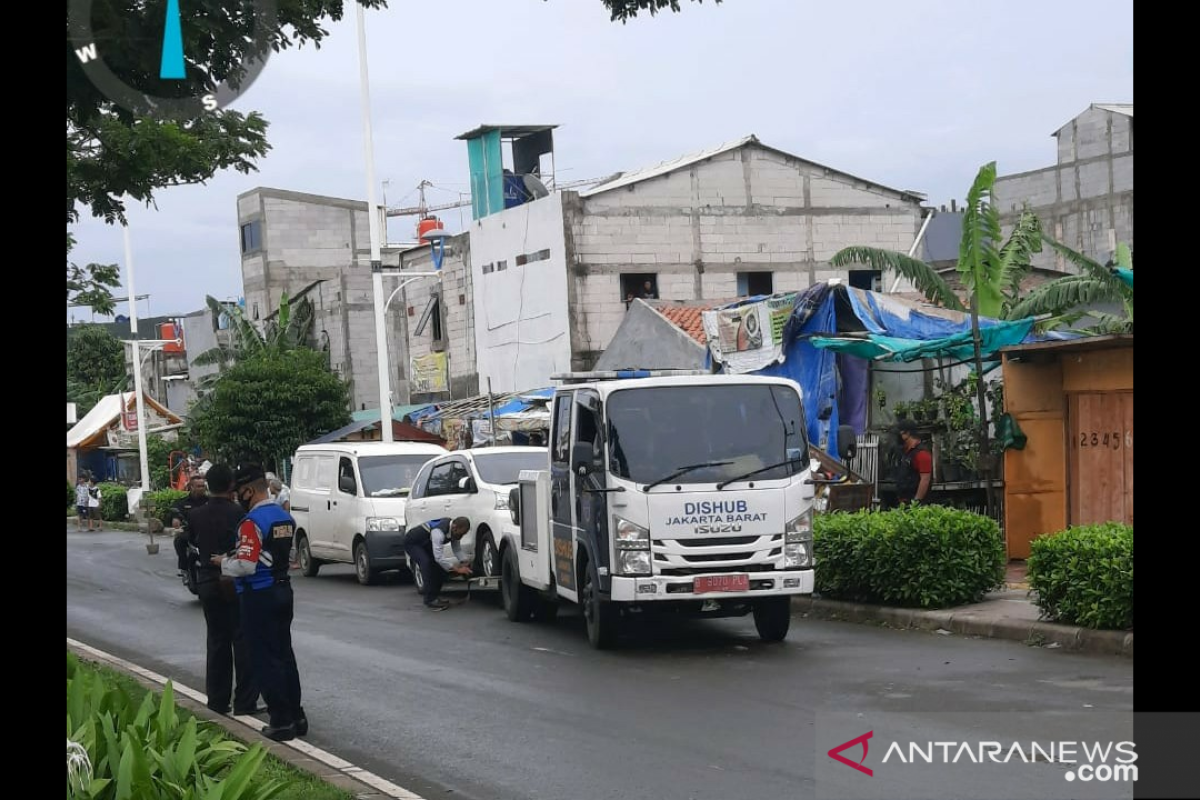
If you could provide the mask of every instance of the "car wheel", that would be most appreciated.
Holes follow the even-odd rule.
[[[479,574],[486,577],[494,577],[500,574],[500,561],[497,549],[490,531],[483,531],[478,547],[478,564]]]
[[[356,576],[360,585],[371,585],[376,582],[377,572],[372,568],[369,555],[368,549],[364,541],[361,540],[355,544],[354,555],[354,559]]]
[[[302,574],[306,577],[316,577],[322,564],[312,556],[309,542],[306,535],[300,534],[297,546],[297,556]]]
[[[418,565],[414,564],[409,558],[408,560],[409,570],[413,577],[414,585],[418,593],[423,594],[424,592],[424,577],[422,572]]]

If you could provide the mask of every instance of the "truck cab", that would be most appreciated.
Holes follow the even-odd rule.
[[[791,380],[750,376],[617,372],[555,376],[562,384],[554,396],[547,469],[523,472],[511,505],[518,530],[506,536],[501,549],[501,588],[507,614],[513,620],[551,616],[562,601],[581,604],[592,646],[611,646],[622,619],[630,615],[663,612],[717,617],[753,614],[760,637],[776,642],[786,637],[790,622],[790,597],[813,592],[812,517],[814,496],[800,387]]]

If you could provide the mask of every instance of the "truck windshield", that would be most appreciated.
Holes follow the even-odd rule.
[[[359,468],[365,495],[369,497],[390,497],[406,495],[422,466],[435,456],[431,455],[391,455],[360,457]]]
[[[544,448],[527,452],[481,453],[474,455],[474,461],[480,478],[483,482],[495,485],[516,484],[519,480],[519,473],[523,470],[546,470],[549,456]]]
[[[806,427],[799,393],[783,385],[734,384],[639,388],[616,390],[607,401],[609,461],[612,474],[640,483],[652,483],[685,467],[692,467],[678,477],[677,483],[705,483],[718,482],[775,464],[782,465],[755,475],[755,480],[776,480],[796,474],[807,467]]]

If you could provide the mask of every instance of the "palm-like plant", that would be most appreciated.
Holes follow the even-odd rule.
[[[1042,250],[1042,230],[1037,216],[1027,208],[1021,214],[1007,240],[998,246],[1003,239],[998,210],[994,204],[993,191],[997,176],[996,163],[991,161],[980,169],[968,194],[963,216],[962,238],[956,268],[970,299],[965,304],[937,271],[929,264],[900,252],[867,247],[848,247],[835,254],[831,260],[833,266],[839,267],[863,263],[880,272],[892,271],[905,277],[932,303],[953,310],[967,312],[972,299],[977,302],[977,313],[981,316],[1004,319],[1013,318],[1010,313],[1018,301],[1021,280],[1030,270],[1031,257]]]
[[[293,309],[286,293],[283,293],[277,315],[265,325],[263,333],[246,317],[240,306],[221,302],[210,296],[206,296],[206,303],[215,317],[228,316],[233,334],[230,339],[198,355],[193,363],[198,366],[217,365],[220,371],[202,379],[196,386],[201,395],[209,390],[224,370],[239,360],[268,351],[287,351],[309,346],[315,315],[311,301],[304,297]]]
[[[1125,243],[1119,243],[1113,265],[1104,265],[1048,237],[1044,237],[1047,244],[1080,269],[1079,274],[1065,276],[1039,286],[1013,307],[1012,314],[1020,317],[1049,315],[1056,319],[1079,318],[1085,315],[1094,318],[1095,324],[1083,332],[1095,334],[1133,333],[1132,252]],[[1096,304],[1121,304],[1123,314],[1116,314],[1096,311],[1076,312],[1077,307]]]

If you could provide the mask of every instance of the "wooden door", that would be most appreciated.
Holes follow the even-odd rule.
[[[1133,525],[1133,396],[1131,392],[1080,393],[1070,395],[1068,411],[1069,491],[1069,524],[1083,525],[1113,520]]]

